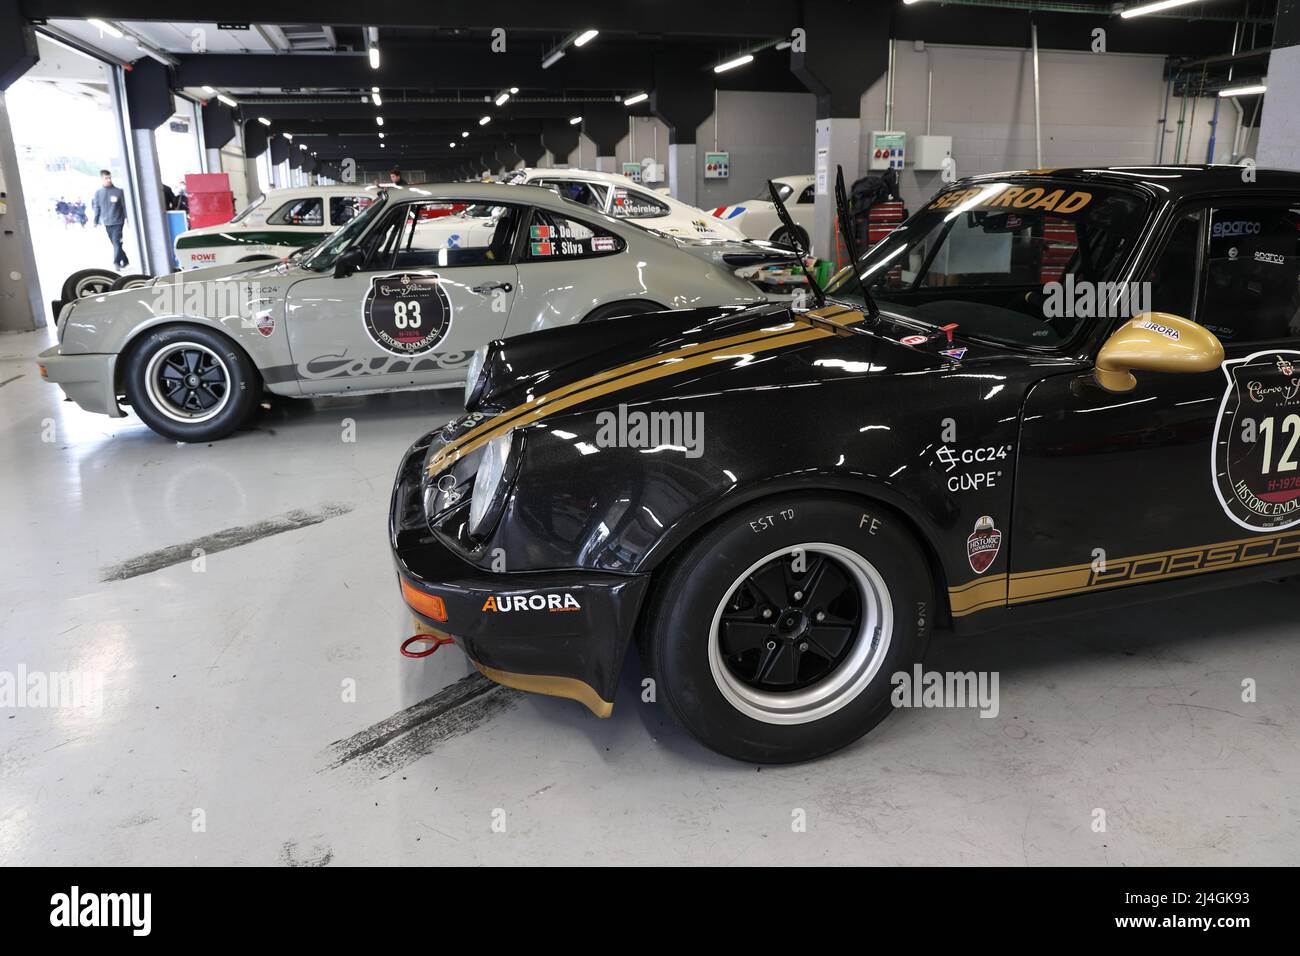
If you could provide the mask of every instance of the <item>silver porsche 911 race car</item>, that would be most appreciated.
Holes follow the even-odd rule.
[[[455,385],[464,381],[477,349],[498,338],[555,326],[678,308],[751,304],[764,298],[756,287],[733,274],[735,269],[789,256],[788,250],[746,241],[689,240],[656,233],[535,187],[488,184],[446,184],[388,190],[351,222],[317,245],[275,264],[241,264],[194,270],[157,279],[140,288],[82,298],[61,308],[57,326],[59,344],[39,355],[41,375],[86,410],[121,418],[128,403],[144,423],[163,436],[184,442],[224,438],[248,421],[259,406],[262,391],[293,397]]]

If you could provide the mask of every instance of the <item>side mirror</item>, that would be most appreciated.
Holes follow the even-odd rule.
[[[1219,368],[1224,358],[1224,348],[1216,336],[1203,327],[1185,318],[1170,313],[1148,312],[1137,316],[1122,325],[1105,343],[1098,354],[1094,376],[1100,386],[1111,392],[1127,392],[1136,386],[1133,370],[1173,373],[1201,373]]]
[[[336,258],[333,275],[334,278],[341,278],[349,276],[357,271],[364,262],[365,254],[362,249],[354,247],[344,251]]]

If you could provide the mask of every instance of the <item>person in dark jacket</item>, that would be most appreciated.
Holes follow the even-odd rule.
[[[390,185],[404,188],[407,184],[399,168],[393,168],[390,172]]]
[[[105,169],[100,171],[102,186],[96,192],[92,201],[95,226],[104,225],[113,248],[114,257],[113,262],[115,269],[123,269],[130,264],[122,246],[122,236],[126,218],[125,196],[122,190],[113,184],[111,172]]]

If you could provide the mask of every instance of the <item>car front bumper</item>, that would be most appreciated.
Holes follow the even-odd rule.
[[[39,353],[37,360],[42,378],[48,382],[59,385],[68,397],[85,410],[115,417],[124,417],[125,413],[118,404],[114,377],[115,366],[118,356],[114,354],[62,354],[58,345]]]
[[[424,516],[421,483],[431,440],[425,439],[408,450],[397,476],[390,511],[390,536],[403,598],[426,630],[454,638],[482,674],[505,686],[578,700],[599,717],[609,716],[623,663],[650,577],[575,570],[512,573],[486,571],[466,561],[431,532]]]

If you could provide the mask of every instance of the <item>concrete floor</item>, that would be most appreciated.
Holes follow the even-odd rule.
[[[0,864],[224,864],[547,863],[1295,864],[1300,858],[1300,640],[1295,630],[1296,584],[1268,584],[977,639],[937,639],[928,667],[1000,672],[1001,714],[984,720],[973,710],[904,711],[849,750],[810,765],[761,771],[705,752],[638,694],[639,663],[632,657],[613,718],[601,722],[575,703],[481,686],[454,647],[419,662],[398,656],[398,643],[411,632],[395,583],[384,531],[390,485],[400,454],[416,436],[456,412],[453,392],[288,404],[267,414],[258,428],[211,446],[179,446],[159,438],[132,417],[116,421],[82,412],[41,381],[30,359],[48,340],[43,333],[0,337],[0,543],[0,671],[102,673],[102,710],[0,708]],[[241,529],[198,572],[190,565],[191,543],[232,527]],[[1258,704],[1241,702],[1241,681],[1258,680]],[[339,440],[347,417],[356,420],[356,443]],[[792,832],[792,813],[806,811],[807,832]],[[1106,833],[1093,832],[1094,809],[1106,812]]]

